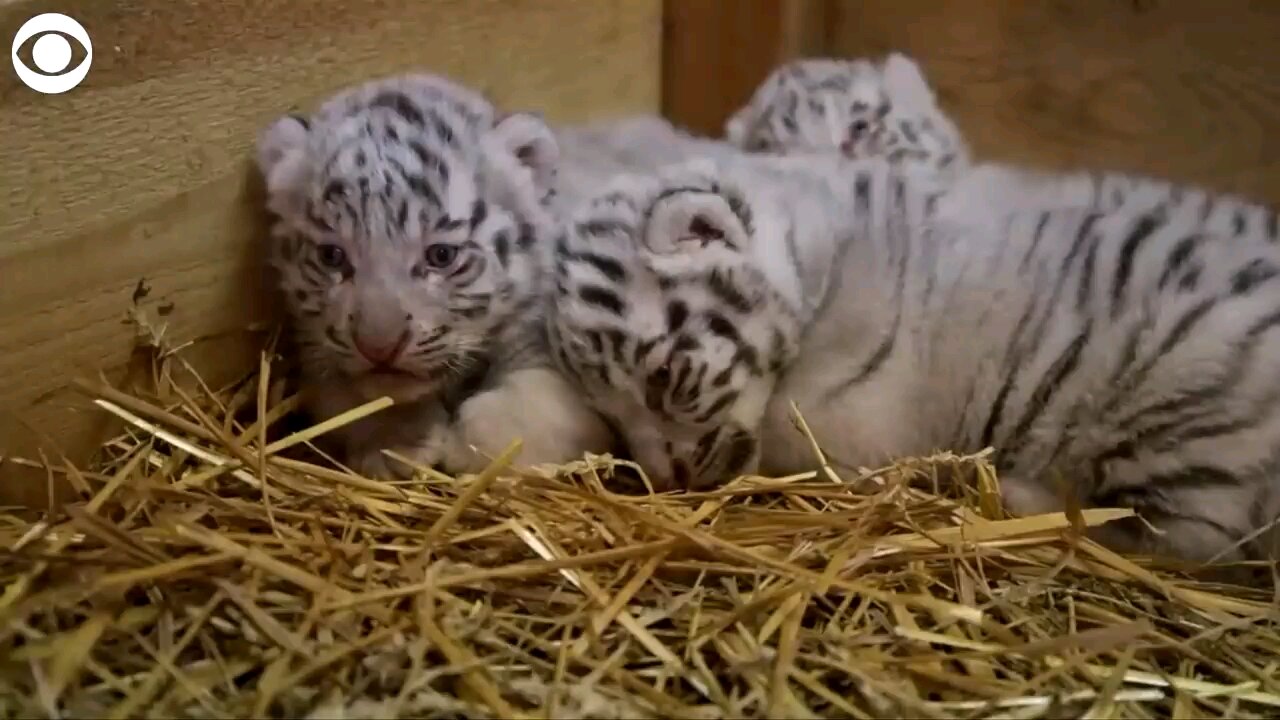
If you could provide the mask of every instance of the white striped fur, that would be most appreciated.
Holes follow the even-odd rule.
[[[724,129],[728,142],[748,152],[785,155],[838,154],[855,160],[876,157],[909,168],[922,179],[933,177],[942,188],[950,185],[970,165],[970,151],[957,125],[942,109],[918,62],[901,52],[892,52],[878,59],[805,58],[781,63],[759,85],[748,102],[732,114]]]
[[[1108,210],[1121,206],[1130,192],[1201,193],[1205,191],[1141,174],[1091,170],[1081,168],[1052,172],[1020,164],[975,159],[956,121],[943,110],[918,61],[896,50],[878,58],[804,58],[779,64],[756,89],[748,102],[732,114],[725,128],[727,143],[749,152],[788,155],[842,155],[853,159],[881,158],[905,167],[922,181],[932,177],[939,189],[952,190],[949,206],[1016,207],[1074,207]],[[1248,200],[1215,193],[1219,215]],[[1215,218],[1209,223],[1222,222],[1225,229],[1235,219]]]
[[[564,126],[555,129],[560,149],[560,163],[556,188],[561,213],[570,212],[588,198],[594,195],[616,175],[631,172],[650,172],[672,163],[700,156],[720,156],[740,154],[740,150],[728,142],[700,137],[679,128],[661,117],[650,115],[635,115]]]
[[[270,257],[278,276],[300,363],[308,410],[323,418],[383,395],[392,396],[397,406],[340,430],[337,437],[341,458],[371,476],[404,472],[380,452],[389,447],[420,463],[455,472],[477,471],[518,436],[524,441],[521,463],[565,462],[610,447],[608,429],[548,363],[543,321],[546,268],[559,220],[550,203],[558,160],[558,143],[543,121],[523,113],[499,118],[492,105],[478,94],[438,76],[422,74],[372,80],[339,92],[308,117],[286,116],[274,122],[259,139],[258,157],[274,216]],[[401,342],[404,351],[384,369],[357,350],[357,335],[369,348]]]
[[[779,475],[812,469],[812,452],[788,415],[794,400],[832,460],[847,466],[876,466],[894,457],[994,446],[1008,505],[1019,514],[1061,508],[1055,477],[1064,477],[1086,505],[1133,505],[1161,535],[1140,524],[1108,524],[1097,536],[1119,550],[1167,553],[1193,559],[1272,553],[1274,540],[1231,547],[1280,512],[1280,331],[1280,259],[1274,210],[1194,189],[1137,183],[1104,212],[1038,200],[1043,209],[940,205],[934,184],[889,161],[807,157],[728,160],[669,168],[653,176],[623,179],[577,213],[556,261],[557,295],[551,317],[553,348],[566,373],[578,379],[592,404],[613,419],[640,461],[668,486],[706,487],[753,469]],[[670,330],[670,307],[679,300],[689,309],[679,329]],[[693,385],[683,372],[708,367]],[[711,316],[731,323],[708,333]]]

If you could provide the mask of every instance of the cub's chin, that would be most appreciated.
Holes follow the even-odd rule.
[[[354,392],[366,401],[370,401],[386,395],[398,404],[411,403],[425,398],[438,392],[441,386],[439,381],[426,379],[403,371],[373,371],[350,377],[349,381]]]

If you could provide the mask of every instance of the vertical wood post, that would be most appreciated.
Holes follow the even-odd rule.
[[[823,52],[826,44],[826,26],[827,0],[666,0],[664,9],[663,86],[663,113],[675,123],[695,132],[717,136],[721,135],[728,115],[747,100],[754,89],[778,63],[791,58]]]

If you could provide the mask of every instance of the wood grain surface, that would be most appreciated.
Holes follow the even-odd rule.
[[[1270,0],[832,0],[827,10],[828,48],[835,54],[860,57],[898,49],[915,56],[979,154],[989,158],[1031,162],[1057,168],[1087,165],[1147,173],[1243,193],[1265,201],[1280,202],[1280,50],[1280,2]]]
[[[660,109],[661,0],[60,0],[53,2],[18,0],[0,3],[0,37],[7,41],[28,17],[51,10],[71,15],[84,24],[94,43],[94,64],[84,84],[61,96],[43,96],[24,87],[7,67],[0,83],[0,454],[82,458],[112,427],[66,385],[75,376],[121,375],[133,348],[133,330],[124,320],[138,284],[146,283],[152,308],[172,305],[167,332],[174,340],[213,337],[194,352],[215,379],[248,368],[257,350],[243,330],[250,322],[268,317],[257,246],[263,233],[259,185],[250,165],[252,138],[273,117],[359,80],[415,68],[431,68],[483,89],[504,105],[540,108],[554,121]],[[45,483],[9,463],[0,465],[0,502],[41,503]]]
[[[665,0],[663,67],[663,112],[672,121],[693,131],[717,137],[722,135],[727,116],[747,101],[757,86],[778,63],[790,58],[824,51],[827,0]]]

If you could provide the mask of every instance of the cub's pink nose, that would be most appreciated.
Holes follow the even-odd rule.
[[[366,359],[375,365],[388,365],[394,362],[407,345],[410,337],[409,329],[405,329],[398,337],[384,336],[365,337],[357,333],[353,335],[354,344],[358,352]]]

